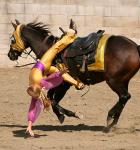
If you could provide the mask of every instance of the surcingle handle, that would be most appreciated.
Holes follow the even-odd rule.
[[[86,71],[86,67],[87,57],[86,55],[83,55],[83,61],[81,71],[82,72],[84,73]]]

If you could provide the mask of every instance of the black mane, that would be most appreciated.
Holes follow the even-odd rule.
[[[30,22],[32,23],[28,23],[27,26],[35,30],[41,34],[45,37],[48,36],[51,32],[49,29],[49,25],[45,24],[41,22]]]

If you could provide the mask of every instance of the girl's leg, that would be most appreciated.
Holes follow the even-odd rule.
[[[65,47],[66,49],[66,46],[73,42],[76,38],[75,31],[70,29],[66,35],[60,40],[56,43],[48,50],[47,51],[43,56],[40,61],[44,64],[45,68],[45,69],[48,73],[52,64],[52,62],[57,54],[63,50]]]
[[[84,84],[80,82],[79,82],[72,77],[69,73],[63,73],[62,76],[65,81],[73,85],[78,89],[80,89],[84,88]],[[56,67],[52,66],[51,65],[49,73],[53,73],[59,71]]]

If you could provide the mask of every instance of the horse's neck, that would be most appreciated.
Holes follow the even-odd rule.
[[[38,56],[36,57],[40,59],[44,54],[51,46],[57,42],[58,38],[59,37],[54,37],[54,41],[48,41],[48,37],[50,36],[46,36],[39,44],[39,46],[37,50],[36,51],[36,47],[33,51],[33,52],[38,55],[35,56]]]
[[[44,46],[42,45],[44,45],[42,41],[43,41],[43,37],[33,30],[26,28],[23,30],[23,34],[25,39],[28,43],[28,47],[32,48],[31,49],[35,54],[37,58],[41,58],[43,54],[40,52]]]

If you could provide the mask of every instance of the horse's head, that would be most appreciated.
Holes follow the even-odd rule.
[[[21,33],[22,29],[24,26],[25,25],[21,25],[19,22],[19,21],[16,20],[16,24],[12,23],[13,26],[15,30],[12,35],[10,39],[11,43],[10,44],[10,51],[8,53],[8,58],[9,56],[10,60],[14,60],[13,61],[18,59],[18,58],[21,54],[27,47],[25,42],[23,38]]]
[[[12,23],[13,26],[15,30],[14,31],[10,39],[11,41],[10,45],[10,49],[8,53],[8,57],[13,61],[18,59],[19,55],[20,57],[23,51],[24,52],[25,49],[29,47],[33,50],[37,57],[37,58],[41,58],[42,56],[46,51],[46,50],[52,46],[56,40],[57,38],[53,36],[49,30],[48,29],[47,25],[45,25],[42,23],[35,23],[37,22],[30,23],[26,25],[20,24],[19,21],[16,20],[16,24],[14,23]]]
[[[48,25],[46,25],[40,22],[33,22],[26,24],[28,25],[19,24],[21,23],[17,20],[15,20],[16,22],[16,24],[12,22],[13,28],[14,26],[14,31],[10,39],[11,41],[10,45],[10,49],[8,53],[8,57],[13,61],[18,59],[18,58],[26,48],[30,47],[33,52],[35,53],[36,57],[40,59],[43,55],[58,39],[58,37],[53,36],[49,30],[48,27]],[[71,19],[70,25],[69,27],[77,31],[75,23]]]

